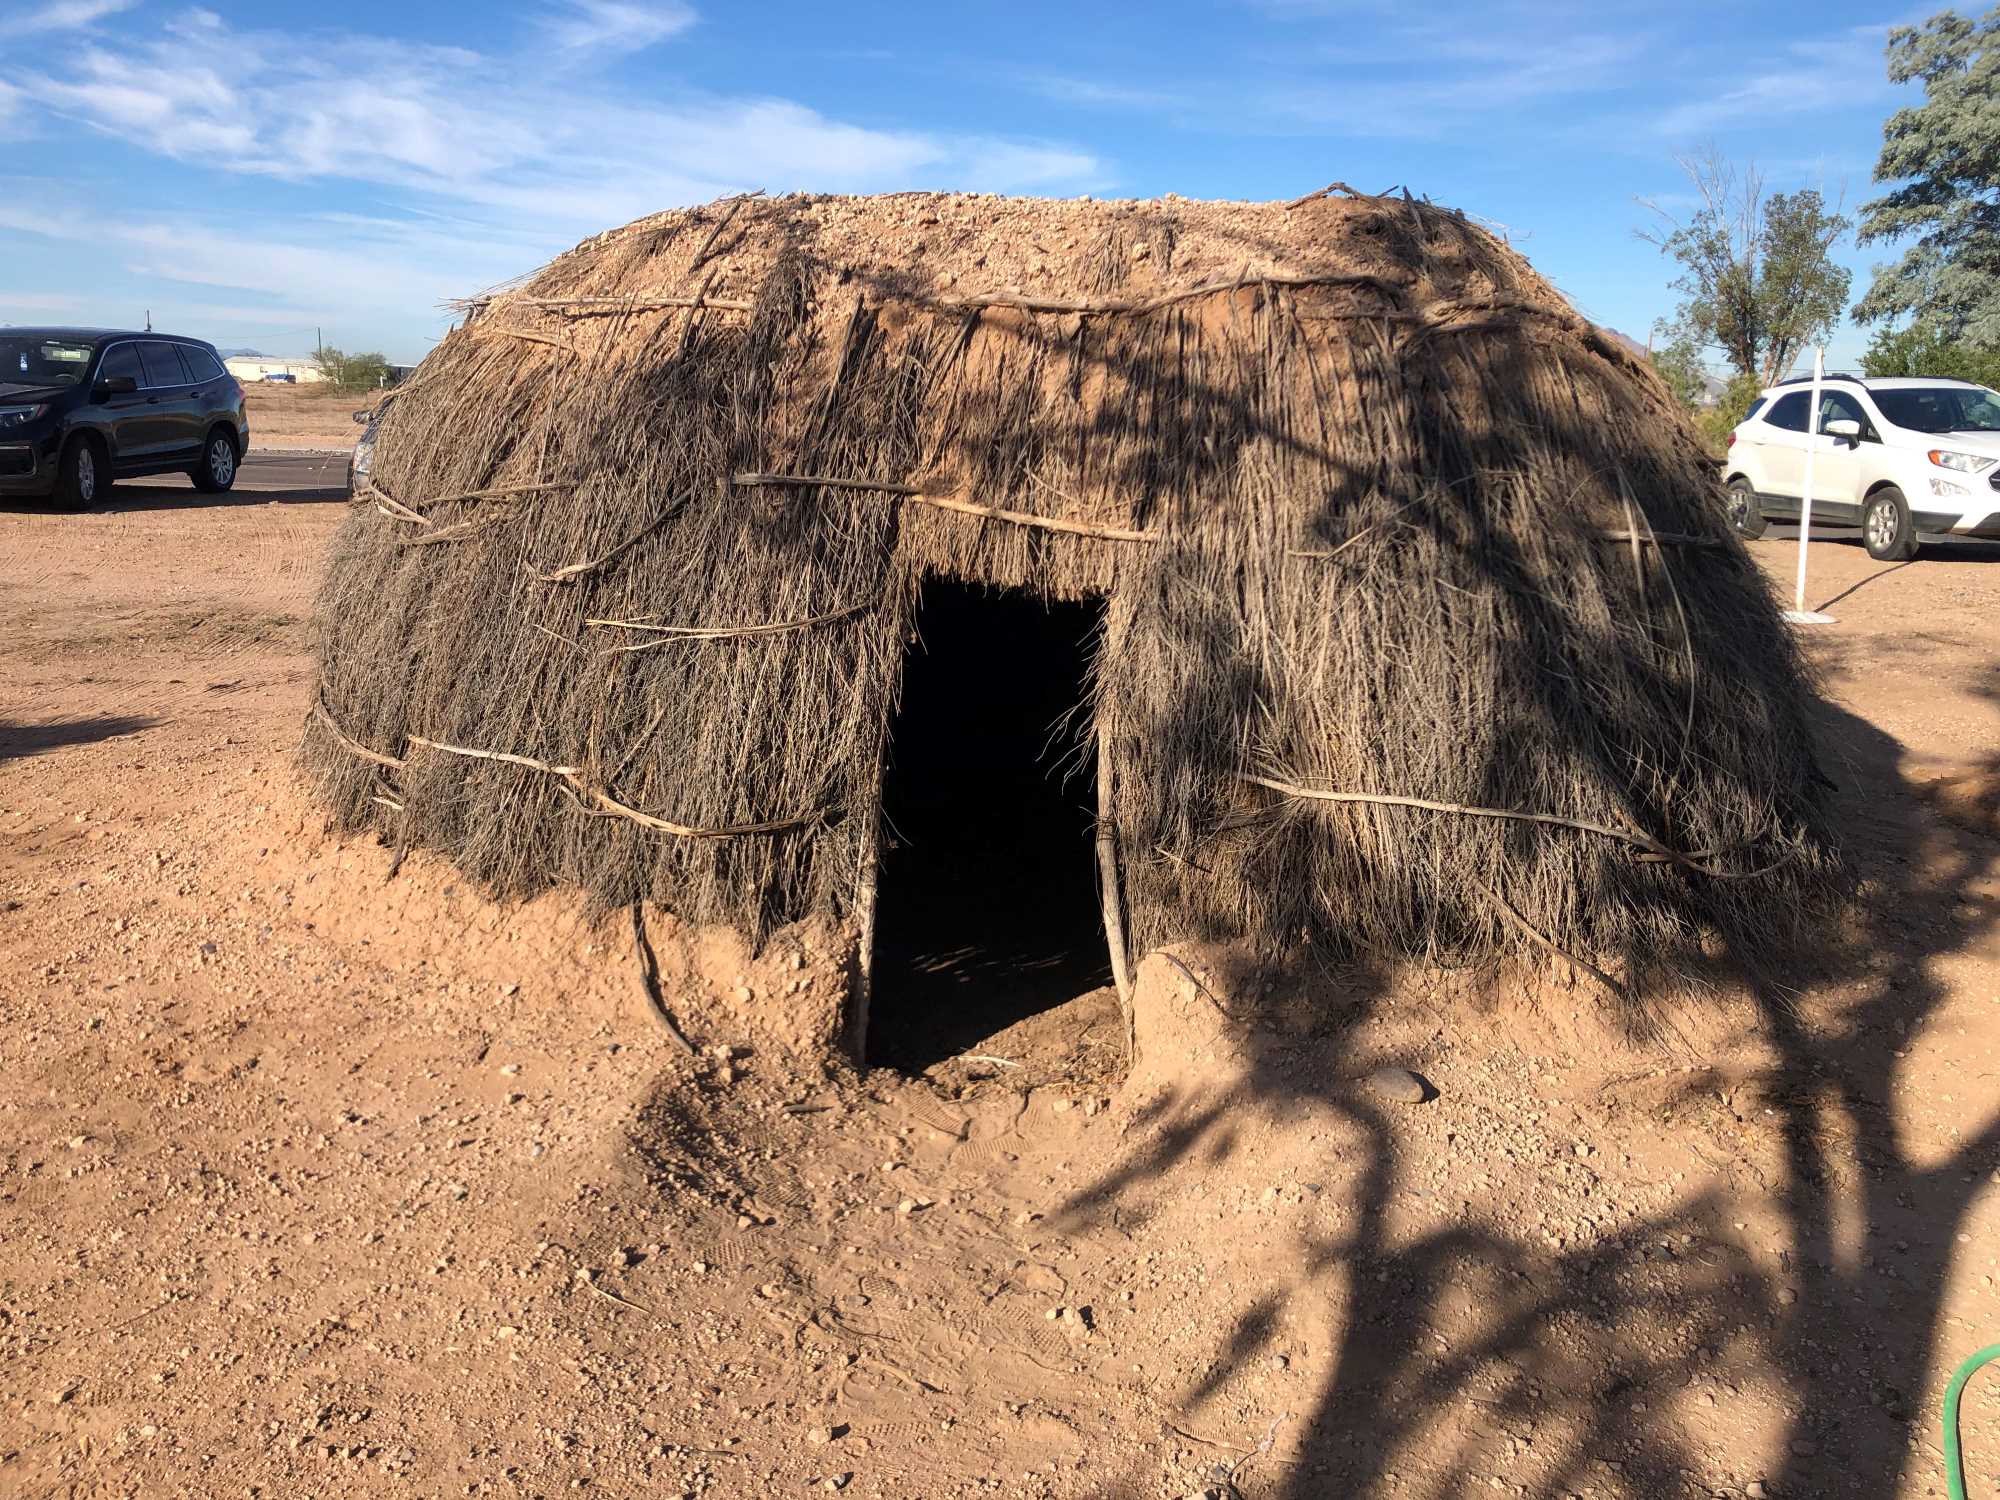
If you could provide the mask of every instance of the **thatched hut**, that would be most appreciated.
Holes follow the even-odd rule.
[[[1576,314],[1515,252],[1458,212],[1339,191],[1288,204],[1015,200],[973,195],[739,198],[651,217],[587,241],[513,287],[479,298],[392,404],[320,599],[320,683],[304,759],[339,823],[442,852],[501,894],[578,884],[608,906],[642,901],[758,936],[809,918],[847,938],[864,987],[877,932],[906,911],[1104,918],[1114,962],[1180,937],[1464,958],[1552,950],[1630,977],[1769,932],[1824,893],[1832,871],[1800,662],[1761,576],[1725,526],[1710,462],[1651,370]]]

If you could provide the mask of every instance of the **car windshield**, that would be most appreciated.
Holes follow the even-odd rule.
[[[93,353],[93,346],[88,343],[55,338],[12,335],[0,332],[0,383],[41,386],[74,386],[83,379]]]
[[[2000,432],[2000,396],[1990,389],[1970,387],[1930,387],[1926,388],[1874,389],[1870,392],[1886,419],[1897,426],[1920,432],[1938,434],[1954,432]]]

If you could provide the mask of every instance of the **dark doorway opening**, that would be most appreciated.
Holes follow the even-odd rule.
[[[866,1047],[869,1062],[916,1073],[1011,1025],[1110,982],[1095,864],[1095,754],[1088,700],[1089,668],[1102,619],[1102,603],[1049,603],[1027,594],[926,580],[885,765],[883,849],[877,888],[875,953]]]

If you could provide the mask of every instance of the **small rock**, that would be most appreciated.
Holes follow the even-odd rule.
[[[1789,1306],[1794,1304],[1798,1301],[1796,1291],[1788,1287],[1780,1290],[1777,1295],[1778,1302],[1782,1305]]]
[[[738,1230],[747,1229],[754,1226],[756,1222],[750,1214],[739,1214],[737,1221],[737,1226]]]
[[[838,1475],[829,1476],[822,1481],[822,1488],[829,1492],[836,1492],[845,1488],[852,1478],[851,1473],[843,1473]]]
[[[697,1259],[692,1263],[691,1268],[695,1274],[704,1275],[709,1271],[710,1267],[706,1261]]]
[[[1411,1104],[1424,1102],[1430,1095],[1430,1091],[1421,1077],[1412,1071],[1396,1067],[1382,1067],[1370,1073],[1366,1080],[1367,1087],[1378,1096],[1395,1102]]]
[[[1762,1481],[1752,1481],[1745,1488],[1745,1494],[1749,1500],[1766,1500],[1771,1493],[1769,1487]]]
[[[816,1446],[823,1445],[833,1440],[833,1433],[829,1428],[822,1426],[816,1426],[808,1430],[806,1437],[808,1443]]]
[[[754,999],[754,992],[749,985],[737,985],[733,991],[735,999],[742,1003],[748,1003]]]
[[[1790,1448],[1793,1454],[1802,1457],[1812,1457],[1818,1452],[1818,1446],[1816,1442],[1810,1439],[1801,1437],[1791,1441]]]
[[[521,1071],[521,1066],[517,1063],[510,1063],[502,1066],[499,1070],[502,1076],[512,1077],[518,1075]]]
[[[89,1137],[85,1135],[78,1135],[68,1139],[65,1144],[70,1151],[81,1151],[88,1143]]]

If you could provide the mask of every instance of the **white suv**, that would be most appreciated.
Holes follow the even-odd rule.
[[[1782,382],[1764,392],[1732,433],[1723,467],[1733,525],[1747,538],[1761,536],[1768,520],[1798,521],[1808,445],[1814,451],[1812,518],[1816,525],[1859,526],[1871,557],[1903,560],[1916,555],[1919,534],[2000,539],[2000,394],[1977,384],[1949,379],[1829,376],[1822,379],[1817,435],[1812,433],[1809,377]]]

